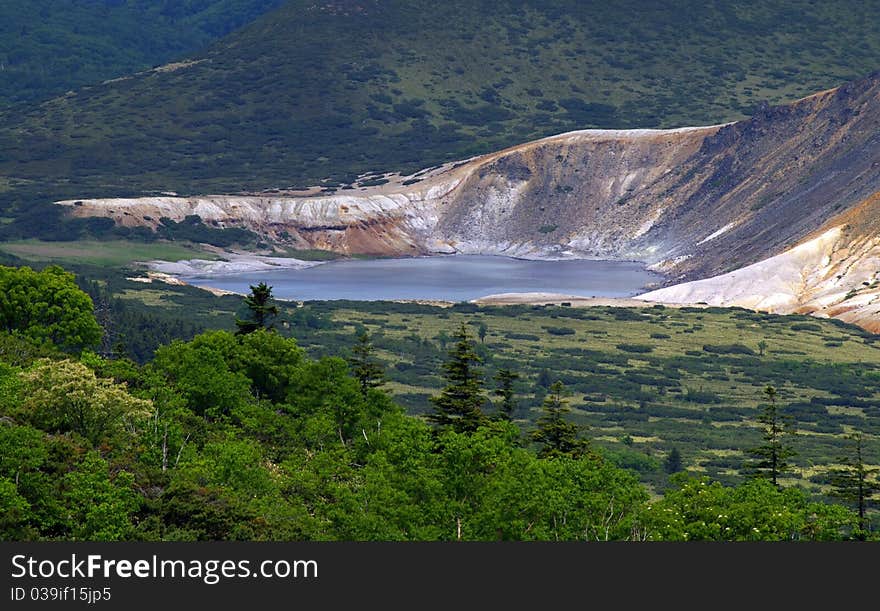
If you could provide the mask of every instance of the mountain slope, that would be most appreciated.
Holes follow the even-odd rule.
[[[0,0],[0,108],[16,103],[41,101],[73,89],[148,68],[198,50],[280,4],[283,0],[62,0]]]
[[[349,183],[361,172],[381,170],[411,171],[565,131],[590,127],[613,128],[669,127],[730,121],[752,113],[761,101],[781,102],[852,79],[880,66],[880,6],[853,1],[829,3],[789,0],[761,5],[697,2],[693,0],[626,0],[614,4],[559,0],[453,1],[440,3],[417,0],[339,0],[321,3],[294,0],[221,41],[178,70],[150,72],[79,91],[21,113],[6,113],[0,120],[0,176],[5,177],[6,201],[20,208],[46,194],[79,196],[132,195],[147,191],[220,192],[301,185]]]
[[[437,252],[483,253],[544,257],[587,257],[640,260],[667,274],[670,283],[703,279],[754,264],[750,272],[686,289],[674,289],[652,296],[665,301],[707,301],[808,311],[807,301],[844,294],[876,279],[865,271],[875,264],[877,195],[880,186],[880,72],[859,81],[813,95],[786,106],[764,108],[752,119],[720,126],[666,130],[590,130],[567,133],[409,175],[373,174],[362,178],[359,187],[336,192],[262,193],[240,196],[167,197],[63,201],[75,217],[107,217],[124,226],[149,226],[194,215],[216,227],[242,227],[300,247],[329,249],[347,253],[418,254]],[[729,292],[713,298],[720,285]]]
[[[800,313],[836,318],[859,325],[875,333],[880,333],[880,193],[876,193],[852,210],[833,218],[819,234],[780,254],[729,273],[662,289],[642,295],[641,299],[671,303],[693,303],[702,302],[718,306],[738,306],[778,313]]]

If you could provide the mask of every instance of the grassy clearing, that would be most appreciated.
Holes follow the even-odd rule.
[[[196,246],[182,243],[152,243],[148,244],[124,241],[97,241],[51,242],[35,240],[21,240],[0,243],[0,250],[18,257],[26,261],[84,264],[113,267],[121,267],[137,262],[153,260],[163,260],[174,261],[193,258],[216,259],[217,255],[203,250]]]
[[[656,481],[663,458],[675,446],[681,451],[688,468],[729,482],[738,479],[749,449],[761,443],[761,432],[754,419],[762,402],[762,390],[768,383],[777,387],[786,410],[797,420],[798,435],[792,441],[798,451],[791,479],[819,491],[826,477],[824,465],[835,463],[846,450],[845,435],[856,430],[880,436],[880,341],[856,327],[795,316],[770,316],[737,309],[606,308],[508,307],[481,308],[475,311],[394,305],[322,303],[310,304],[295,314],[305,321],[303,310],[330,319],[327,328],[315,329],[295,324],[293,334],[315,355],[345,353],[358,329],[369,329],[391,380],[388,388],[412,413],[423,414],[430,410],[429,397],[443,385],[439,373],[444,357],[443,334],[451,335],[461,322],[471,325],[475,339],[478,323],[489,326],[485,342],[478,344],[488,383],[499,368],[510,367],[523,376],[518,385],[520,406],[515,416],[527,431],[539,413],[546,388],[541,385],[542,371],[567,384],[573,419],[589,428],[589,436],[633,464],[648,481]],[[880,449],[875,442],[869,453],[871,463],[880,464]],[[840,347],[826,345],[828,335],[839,339]]]

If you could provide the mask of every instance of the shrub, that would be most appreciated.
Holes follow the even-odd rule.
[[[756,353],[750,348],[742,344],[734,343],[735,344],[721,345],[714,345],[708,344],[703,346],[703,350],[706,352],[718,354],[740,354],[753,355]]]
[[[574,329],[566,327],[544,327],[547,332],[552,335],[562,336],[569,335],[573,335],[576,333]]]
[[[620,350],[625,352],[634,353],[649,353],[653,351],[653,346],[649,345],[637,344],[622,343],[615,346]]]

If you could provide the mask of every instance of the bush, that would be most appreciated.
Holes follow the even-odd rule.
[[[626,352],[633,353],[649,353],[653,351],[653,346],[650,345],[621,343],[616,346],[619,350]]]
[[[569,335],[573,335],[576,333],[574,329],[566,327],[544,327],[547,332],[552,335],[562,336]]]
[[[821,332],[823,328],[819,325],[814,323],[796,323],[790,327],[792,331],[812,331]]]
[[[735,344],[723,345],[712,345],[708,344],[703,346],[703,351],[716,354],[738,354],[755,355],[755,352],[750,348],[742,344],[734,343]]]

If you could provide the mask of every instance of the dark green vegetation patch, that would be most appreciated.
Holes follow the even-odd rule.
[[[762,102],[781,103],[864,76],[880,65],[880,7],[875,3],[792,0],[770,3],[707,3],[688,0],[601,2],[514,0],[496,2],[400,0],[320,3],[294,0],[194,56],[200,63],[174,71],[151,73],[84,89],[23,112],[6,112],[0,122],[0,191],[78,197],[171,190],[187,194],[317,184],[354,184],[360,174],[373,173],[366,183],[379,183],[382,171],[411,171],[564,131],[583,128],[670,127],[717,123],[748,116]],[[215,2],[221,11],[253,14],[253,2]]]

